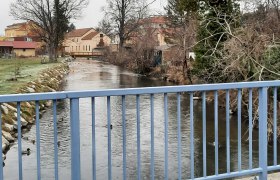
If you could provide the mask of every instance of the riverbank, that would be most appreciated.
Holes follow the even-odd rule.
[[[26,77],[26,79],[18,81],[14,80],[15,85],[11,86],[10,83],[12,82],[8,82],[8,87],[3,90],[7,93],[13,93],[24,94],[29,93],[50,92],[54,92],[60,90],[61,85],[63,82],[63,78],[67,75],[69,71],[69,67],[67,63],[57,63],[46,65],[41,65],[37,64],[37,60],[33,60],[32,62],[28,62],[22,70],[23,74],[33,74]],[[17,137],[17,114],[16,103],[4,103],[0,105],[2,113],[2,148],[3,152],[2,156],[5,160],[5,154],[16,139]],[[35,122],[35,102],[25,102],[21,104],[21,116],[22,132],[24,133],[28,131]],[[51,102],[47,101],[40,101],[40,115],[45,111],[45,109],[51,106]],[[6,68],[12,67],[14,64],[10,63]],[[3,72],[2,77],[3,79]],[[29,70],[26,69],[29,68]]]
[[[199,82],[197,78],[193,76],[193,78],[192,76],[183,73],[190,73],[190,69],[186,69],[180,64],[182,63],[174,63],[170,62],[167,64],[162,64],[155,66],[154,62],[150,60],[143,60],[145,59],[140,60],[141,58],[140,59],[136,57],[129,51],[125,51],[121,53],[113,53],[111,52],[107,53],[104,59],[111,64],[121,67],[134,72],[135,73],[140,74],[152,79],[157,79],[166,81],[181,85],[196,84]],[[189,64],[189,68],[192,67],[192,64]]]
[[[47,69],[51,69],[59,65],[58,63],[52,63],[42,64],[40,58],[18,58],[14,59],[0,59],[0,94],[12,94],[17,93],[17,90],[29,82],[36,80],[41,72]]]

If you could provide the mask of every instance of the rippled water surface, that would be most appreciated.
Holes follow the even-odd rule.
[[[151,80],[140,76],[115,66],[96,61],[80,60],[70,64],[71,69],[63,89],[69,91],[124,88],[161,86],[172,85],[172,84],[156,80]],[[91,98],[80,99],[81,162],[82,179],[87,180],[92,178],[92,147]],[[58,122],[59,160],[59,179],[67,180],[70,179],[70,145],[69,100],[58,102]],[[107,179],[107,174],[108,170],[107,165],[107,103],[106,98],[96,98],[96,129],[97,179]],[[48,109],[40,120],[41,140],[41,167],[42,179],[54,179],[54,146],[52,113],[52,109]],[[113,127],[111,131],[112,135],[112,169],[113,179],[122,179],[122,140],[121,97],[111,97],[111,119]],[[128,179],[136,179],[137,167],[136,104],[136,96],[128,96],[126,99],[126,120],[127,138],[127,175]],[[149,96],[140,96],[141,138],[141,163],[142,179],[150,179],[150,100]],[[156,179],[163,179],[164,171],[164,126],[163,95],[155,95],[155,169]],[[169,150],[169,179],[177,179],[177,113],[176,94],[170,94],[168,97],[168,104],[169,126],[168,130]],[[189,110],[189,100],[186,93],[181,99],[182,123],[181,129],[182,135],[182,171],[184,179],[190,178],[190,133]],[[194,115],[195,123],[194,127],[195,131],[194,135],[195,151],[195,176],[203,176],[202,141],[202,122],[201,101],[195,101]],[[34,125],[29,132],[23,135],[29,138],[29,140],[23,140],[23,149],[30,148],[32,152],[30,156],[23,156],[23,171],[24,179],[29,180],[33,180],[37,179],[36,168],[36,146],[32,144],[30,140],[36,139],[36,128]],[[226,149],[223,147],[226,141],[225,136],[226,125],[224,113],[222,109],[219,113],[219,143],[223,146],[219,150],[219,173],[226,173]],[[4,173],[5,179],[12,180],[18,179],[17,150],[17,144],[15,144],[8,153]],[[237,126],[236,119],[232,116],[231,121],[231,170],[237,170]],[[214,142],[214,130],[213,109],[211,105],[207,106],[207,143]],[[207,145],[207,171],[208,175],[214,174],[214,147]],[[248,168],[248,146],[246,142],[242,142],[242,168]],[[246,133],[246,124],[242,124],[242,134],[245,140],[248,136]],[[258,163],[256,150],[254,152],[254,166]],[[253,145],[257,151],[258,143],[254,140]],[[257,138],[257,133],[254,133],[254,138]]]

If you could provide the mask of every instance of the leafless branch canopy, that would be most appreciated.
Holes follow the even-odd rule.
[[[55,3],[59,3],[63,8],[64,17],[67,21],[78,18],[81,16],[82,9],[88,5],[88,0],[17,0],[11,4],[10,9],[10,13],[15,19],[27,21],[31,21],[33,24],[33,30],[49,47],[53,52],[56,47],[55,42],[55,37],[58,30],[57,30],[60,25],[57,22],[55,18]]]
[[[155,0],[150,3],[147,3],[146,0],[107,0],[107,4],[108,4],[107,8],[105,9],[106,13],[106,16],[108,16],[113,26],[115,26],[116,31],[119,36],[120,40],[120,46],[122,47],[124,43],[124,41],[128,39],[131,35],[131,33],[135,31],[139,26],[139,20],[147,16],[148,14],[148,9],[149,5],[153,3]]]

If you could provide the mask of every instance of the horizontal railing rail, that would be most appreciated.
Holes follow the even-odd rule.
[[[170,170],[169,167],[169,136],[168,132],[169,126],[169,94],[176,94],[177,118],[177,147],[178,179],[183,179],[182,165],[184,161],[182,154],[182,118],[187,119],[190,125],[190,175],[189,179],[222,179],[253,175],[257,174],[261,180],[267,179],[267,173],[271,171],[280,170],[277,160],[277,123],[278,119],[277,115],[278,103],[277,95],[280,81],[265,81],[261,82],[248,82],[217,84],[207,84],[183,86],[138,88],[103,90],[43,93],[4,95],[0,95],[0,105],[4,103],[16,103],[17,114],[18,144],[18,158],[19,180],[23,179],[22,161],[21,122],[21,103],[35,101],[36,126],[37,170],[37,180],[41,179],[40,125],[39,101],[52,100],[54,139],[54,167],[55,179],[59,179],[57,136],[57,100],[61,100],[70,99],[71,153],[71,176],[72,180],[81,180],[80,115],[80,99],[85,98],[91,98],[92,124],[92,179],[96,180],[96,155],[96,105],[96,98],[102,97],[106,98],[108,154],[107,158],[108,164],[108,179],[115,179],[112,175],[113,164],[112,163],[112,136],[110,127],[112,122],[111,115],[112,112],[111,99],[116,96],[121,98],[121,106],[122,132],[122,149],[123,179],[127,179],[127,139],[126,126],[127,122],[126,111],[127,105],[126,96],[135,96],[135,111],[137,142],[137,179],[142,179],[141,150],[141,115],[140,110],[141,96],[149,94],[150,105],[150,179],[156,179],[155,166],[155,94],[163,94],[164,126],[164,179],[168,179]],[[194,93],[198,93],[200,97],[202,113],[201,119],[202,123],[202,154],[203,158],[202,173],[201,177],[195,174],[195,167],[194,130]],[[206,100],[208,92],[213,92],[214,120],[214,150],[215,162],[213,165],[215,168],[214,175],[209,175],[207,171],[207,146],[206,138],[207,118],[206,112],[207,104]],[[225,96],[226,144],[226,173],[219,173],[219,103],[220,91],[224,92]],[[230,102],[232,98],[230,95],[231,90],[237,91],[236,95],[237,117],[238,145],[237,171],[232,172],[231,161],[231,147],[230,140],[231,136],[230,115]],[[241,132],[243,91],[244,89],[248,90],[248,131],[249,135],[248,139],[249,149],[249,168],[242,168],[242,136]],[[253,102],[254,94],[253,89],[257,89],[258,111],[258,141],[259,145],[258,154],[258,166],[254,168],[252,163],[253,153],[252,139],[253,127],[253,115],[255,115]],[[268,101],[272,95],[273,105],[271,108],[273,111],[273,166],[268,166],[267,127],[269,110]],[[181,105],[182,99],[182,93],[186,93],[189,103],[189,116],[182,117],[182,109]],[[3,166],[0,167],[0,179],[4,179],[3,170]],[[2,114],[0,110],[0,122],[2,125]],[[2,143],[2,136],[0,136],[0,143]],[[0,164],[4,164],[1,157]],[[269,87],[273,91],[268,91]],[[2,133],[2,126],[0,129]],[[2,152],[2,145],[0,149]]]
[[[186,92],[196,92],[221,90],[225,90],[250,88],[273,87],[280,87],[280,81],[263,81],[261,82],[257,81],[255,82],[247,82],[233,83],[211,84],[192,85],[182,86],[172,86],[156,87],[134,88],[103,90],[78,91],[67,91],[44,93],[19,94],[7,95],[0,95],[0,103],[11,102],[37,101],[44,100],[64,99],[75,98],[99,97],[108,96],[136,95],[150,94],[154,94]]]

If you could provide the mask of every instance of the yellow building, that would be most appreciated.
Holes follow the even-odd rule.
[[[77,29],[72,31],[67,34],[64,42],[65,52],[69,54],[87,54],[92,53],[94,49],[100,46],[109,46],[111,39],[106,35],[101,32],[99,32],[92,28],[85,28],[83,29]]]
[[[17,24],[13,24],[8,26],[7,27],[5,30],[5,37],[18,37],[27,36],[28,32],[27,31],[27,23],[15,23]]]
[[[6,38],[7,37],[0,36],[0,41],[4,41]]]
[[[30,21],[22,23],[17,23],[7,26],[5,30],[5,37],[11,38],[14,37],[32,37],[36,36],[33,30],[35,25],[31,22],[33,21]]]

